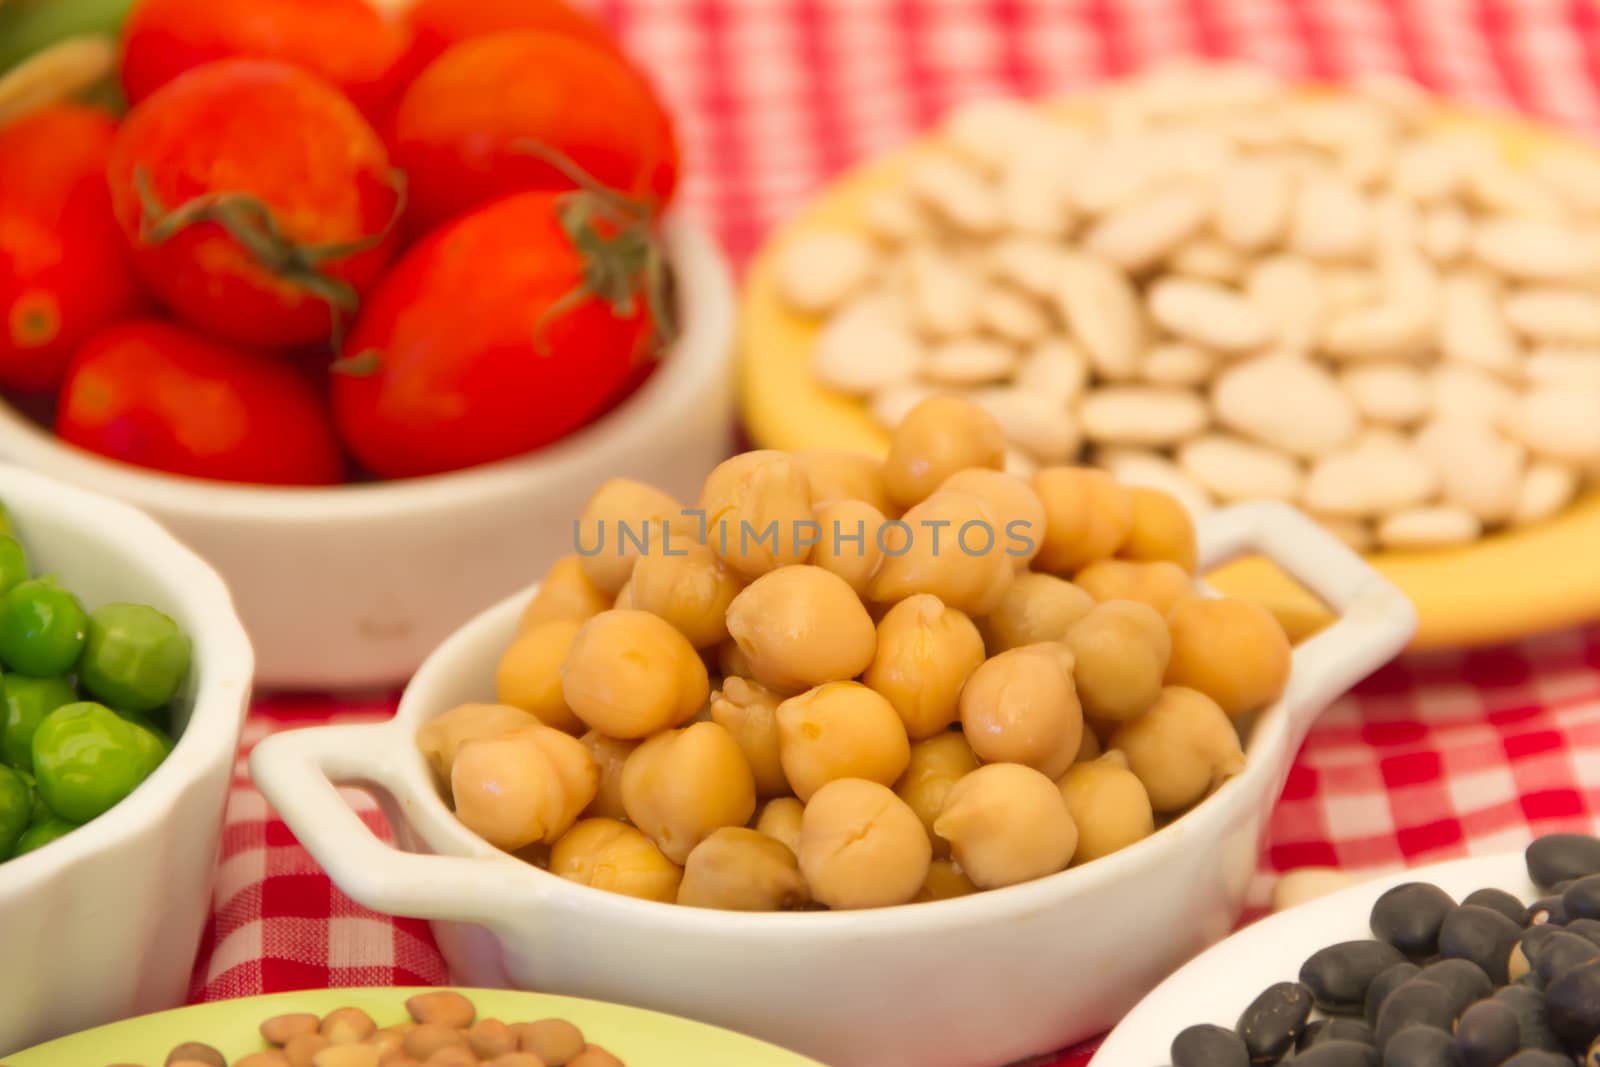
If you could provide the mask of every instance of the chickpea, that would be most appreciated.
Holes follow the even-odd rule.
[[[519,631],[526,631],[547,622],[563,619],[582,621],[606,609],[611,598],[585,575],[580,556],[570,555],[560,559],[550,567],[519,618]]]
[[[1006,472],[982,468],[971,468],[953,473],[939,487],[939,491],[950,490],[969,492],[983,499],[995,519],[998,530],[1003,536],[1016,570],[1025,572],[1042,544],[1046,529],[1046,517],[1043,503],[1027,480]]]
[[[595,797],[583,813],[585,818],[596,817],[614,819],[626,818],[621,796],[621,774],[627,758],[638,746],[639,742],[614,739],[591,729],[579,738],[599,770],[599,782]]]
[[[747,579],[754,579],[785,566],[805,563],[812,549],[803,533],[814,522],[810,483],[803,469],[787,454],[776,450],[757,450],[736,455],[715,467],[704,483],[699,503],[708,544],[736,573]]]
[[[1167,684],[1192,688],[1206,694],[1233,718],[1263,709],[1280,697],[1288,683],[1292,662],[1291,645],[1280,624],[1268,610],[1251,600],[1195,596],[1178,603],[1167,618],[1173,647],[1166,675]]]
[[[903,773],[909,762],[910,746],[903,723],[887,699],[859,682],[830,682],[784,701],[777,708],[781,763],[787,779],[799,799],[806,802],[827,782],[843,778],[859,778],[890,785]]]
[[[810,486],[812,508],[822,510],[833,504],[849,501],[860,502],[886,516],[894,508],[884,487],[883,462],[865,454],[834,449],[807,449],[791,453],[790,458],[806,476]]]
[[[871,580],[883,563],[881,532],[885,519],[883,513],[862,500],[839,500],[819,509],[815,517],[821,529],[821,539],[812,551],[811,563],[837,575],[848,583],[858,596],[865,597],[869,592]]]
[[[550,855],[549,870],[556,875],[589,887],[639,898],[667,903],[676,900],[683,871],[668,859],[646,835],[636,828],[612,818],[589,818],[577,823],[556,842]]]
[[[456,814],[462,823],[496,847],[510,851],[537,843],[552,843],[568,830],[595,797],[600,773],[584,746],[572,736],[538,723],[490,739],[470,741],[460,747],[450,774]]]
[[[521,708],[503,704],[468,703],[460,705],[423,724],[416,733],[418,746],[440,783],[448,783],[454,762],[462,745],[470,741],[489,739],[539,722],[536,718]]]
[[[585,725],[615,739],[638,739],[685,722],[704,705],[709,695],[709,677],[704,663],[687,639],[662,618],[644,611],[613,609],[591,618],[581,626],[562,665],[563,692],[567,705]]]
[[[1078,832],[1061,792],[1053,780],[1033,768],[1014,763],[992,763],[969,773],[954,785],[935,824],[935,833],[949,842],[955,859],[972,883],[981,889],[999,888],[1056,873],[1068,865],[1076,847]]]
[[[1154,702],[1160,691],[1171,651],[1171,640],[1163,617],[1146,604],[1127,600],[1111,600],[1098,604],[1069,630],[1063,641],[1074,655],[1074,683],[1085,713],[1101,720],[1124,721],[1133,718]]]
[[[892,607],[878,624],[876,654],[862,677],[866,685],[885,697],[899,714],[910,739],[916,742],[942,733],[958,717],[960,692],[969,675],[984,661],[984,644],[976,626],[965,614],[945,606],[932,594],[915,594]]]
[[[523,630],[502,655],[496,670],[496,689],[498,702],[524,709],[546,725],[574,734],[581,733],[585,727],[568,707],[564,699],[561,667],[582,624],[579,620],[561,619],[548,622]]]
[[[935,859],[945,859],[949,854],[948,843],[933,834],[933,824],[955,782],[978,767],[978,761],[966,739],[959,731],[948,731],[911,746],[908,766],[894,785],[894,791],[917,815],[929,833]]]
[[[906,510],[931,495],[948,476],[972,466],[997,470],[1004,468],[1005,436],[994,416],[966,399],[941,394],[922,401],[907,414],[893,435],[890,451],[883,465],[884,485],[892,505]]]
[[[1063,644],[1045,643],[1009,650],[990,659],[972,673],[960,697],[960,715],[966,739],[979,759],[989,763],[1009,762],[1027,765],[1054,779],[1069,767],[1079,751],[1084,727],[1082,711],[1073,683],[1073,655]]]
[[[815,900],[837,910],[890,906],[911,902],[925,883],[931,860],[931,843],[916,814],[885,785],[860,779],[837,779],[820,788],[804,808],[798,862]]]
[[[628,610],[634,607],[633,585],[631,577],[624,584],[617,594],[611,605],[612,610]]]
[[[909,509],[898,523],[887,523],[884,529],[885,559],[871,583],[869,594],[877,602],[895,602],[917,593],[933,594],[947,605],[974,617],[989,614],[1000,602],[1017,573],[1004,531],[1000,529],[983,499],[969,492],[941,489]]]
[[[1084,467],[1059,466],[1040,469],[1033,477],[1033,486],[1043,502],[1046,514],[1045,536],[1033,563],[1038,570],[1066,576],[1097,560],[1112,557],[1125,541],[1131,528],[1133,515],[1132,497],[1128,490],[1106,472]]]
[[[1093,723],[1086,717],[1085,721],[1086,727],[1083,731],[1083,735],[1079,750],[1073,763],[1081,763],[1098,758],[1102,753],[1102,747],[1097,730],[1093,727]]]
[[[631,479],[617,478],[603,483],[589,499],[577,523],[580,566],[584,574],[599,591],[614,598],[628,580],[639,554],[661,551],[664,540],[672,545],[685,545],[693,541],[698,525],[675,498],[659,489]]]
[[[716,652],[717,673],[725,678],[738,677],[747,679],[754,676],[748,658],[731,637],[718,645]]]
[[[871,618],[857,595],[843,579],[817,566],[783,567],[754,581],[734,598],[727,615],[728,630],[749,663],[754,680],[781,694],[792,694],[826,682],[857,677],[871,662],[876,646],[876,633]]]
[[[947,858],[933,860],[923,886],[914,899],[915,902],[927,902],[963,896],[979,891],[957,864]],[[935,842],[936,847],[941,844],[949,845],[941,840]]]
[[[737,742],[752,770],[758,798],[785,796],[791,791],[780,760],[780,746],[776,712],[782,698],[759,684],[737,677],[725,679],[719,692],[713,693],[710,704],[710,720],[724,727]]]
[[[1129,768],[1144,786],[1156,814],[1183,812],[1244,768],[1245,760],[1238,734],[1229,718],[1211,698],[1194,689],[1168,686],[1147,711],[1121,726],[1110,738],[1110,748],[1123,751]]]
[[[683,905],[739,911],[769,911],[790,910],[808,903],[811,895],[794,854],[787,846],[756,830],[739,827],[724,827],[707,836],[688,856],[676,902]]]
[[[726,610],[744,584],[708,546],[697,542],[672,549],[671,554],[652,554],[639,558],[626,588],[631,590],[631,606],[657,615],[673,625],[698,649],[713,647],[727,637]]]
[[[710,721],[659,734],[642,743],[628,758],[622,771],[621,790],[626,815],[675,863],[682,864],[694,847],[721,826],[744,826],[754,813],[756,800],[753,775],[735,739],[722,727]]]
[[[1078,842],[1071,863],[1080,864],[1111,854],[1155,833],[1154,817],[1149,796],[1140,780],[1128,767],[1126,755],[1119,751],[1112,751],[1097,759],[1076,764],[1068,770],[1058,784],[1079,832]]]
[[[1128,488],[1132,499],[1132,522],[1126,539],[1117,554],[1125,559],[1143,562],[1168,561],[1176,564],[1192,575],[1197,567],[1197,538],[1192,516],[1176,498],[1165,492],[1147,487],[1136,486]]]
[[[1089,593],[1068,580],[1053,575],[1029,572],[1017,575],[996,606],[979,624],[988,651],[991,655],[1027,645],[1060,640],[1073,623],[1088,613],[1095,604]]]
[[[1090,564],[1078,572],[1073,581],[1097,601],[1132,600],[1148,604],[1164,618],[1181,599],[1195,595],[1194,578],[1177,564],[1169,561],[1137,562],[1120,559],[1103,559]]]
[[[804,806],[796,797],[776,797],[763,805],[754,828],[782,843],[792,852],[797,852],[799,845],[799,836]]]

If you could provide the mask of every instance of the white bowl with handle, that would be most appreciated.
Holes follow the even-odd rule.
[[[274,735],[254,750],[254,779],[302,842],[347,894],[380,912],[432,919],[455,978],[463,983],[536,989],[637,1005],[741,1030],[837,1067],[994,1067],[1105,1031],[1170,971],[1228,933],[1242,910],[1270,813],[1308,726],[1333,699],[1405,646],[1417,622],[1411,603],[1361,559],[1301,514],[1278,504],[1247,504],[1209,515],[1199,528],[1202,569],[1253,551],[1264,554],[1324,599],[1339,618],[1295,649],[1291,677],[1282,699],[1256,720],[1243,772],[1183,817],[1122,852],[1033,882],[948,900],[866,911],[753,914],[715,911],[639,900],[574,884],[499,851],[461,825],[441,797],[414,740],[421,724],[462,702],[492,700],[495,664],[512,637],[527,592],[505,600],[460,630],[435,652],[414,677],[392,722],[309,729]],[[334,783],[374,785],[405,852],[380,843],[340,798]]]
[[[127,505],[15,467],[0,466],[0,494],[36,574],[52,573],[90,609],[108,602],[144,602],[170,615],[192,640],[191,670],[173,703],[175,748],[161,766],[126,798],[95,820],[34,851],[0,864],[0,1057],[60,1035],[184,1004],[198,944],[208,917],[226,796],[233,779],[239,733],[250,700],[253,652],[223,582],[213,569],[150,518]]]
[[[532,454],[459,472],[399,481],[317,488],[256,487],[198,480],[132,467],[65,444],[20,412],[0,400],[0,458],[127,501],[147,511],[209,560],[228,581],[258,653],[258,683],[273,687],[318,688],[400,684],[439,642],[487,603],[517,589],[572,549],[572,517],[606,478],[626,475],[692,498],[707,472],[731,452],[734,422],[732,377],[733,289],[727,262],[708,233],[680,218],[665,225],[668,254],[675,271],[680,332],[658,369],[638,390],[597,421]]]

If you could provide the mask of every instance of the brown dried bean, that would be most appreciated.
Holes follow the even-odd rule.
[[[519,1050],[532,1053],[542,1059],[548,1067],[565,1067],[584,1050],[586,1042],[581,1031],[573,1024],[563,1019],[550,1018],[528,1023],[517,1024],[512,1027],[517,1036]]]
[[[468,1047],[462,1046],[445,1047],[437,1051],[425,1061],[424,1067],[477,1067],[479,1060]]]
[[[403,1047],[406,1053],[418,1059],[425,1061],[440,1049],[455,1046],[466,1047],[466,1039],[457,1029],[438,1023],[422,1023],[405,1036]]]
[[[292,1065],[282,1050],[274,1049],[248,1055],[238,1061],[233,1067],[292,1067]]]
[[[486,1062],[486,1067],[547,1067],[544,1060],[530,1052],[519,1052],[508,1053]]]
[[[293,1067],[312,1067],[315,1055],[334,1044],[329,1038],[319,1033],[298,1034],[283,1048]]]
[[[333,1044],[352,1044],[363,1041],[377,1031],[377,1025],[367,1013],[357,1008],[347,1007],[330,1012],[322,1020],[318,1031]]]
[[[211,1046],[196,1042],[187,1042],[172,1049],[166,1060],[166,1067],[173,1067],[177,1064],[183,1062],[208,1065],[208,1067],[227,1067],[227,1060],[220,1052]]]
[[[467,1035],[468,1042],[473,1052],[481,1059],[488,1060],[512,1051],[516,1050],[516,1038],[507,1024],[498,1019],[486,1018],[473,1023]]]
[[[607,1050],[597,1045],[588,1045],[583,1052],[569,1063],[566,1067],[625,1067],[622,1061]]]
[[[460,1029],[464,1029],[472,1025],[476,1017],[475,1007],[470,1000],[456,992],[446,990],[416,995],[406,1001],[407,1012],[420,1024],[435,1023]]]
[[[260,1024],[259,1031],[261,1035],[268,1043],[281,1048],[297,1035],[317,1032],[320,1025],[320,1019],[312,1013],[292,1013],[275,1016],[267,1019]]]
[[[369,1045],[354,1043],[332,1045],[315,1054],[311,1067],[378,1067],[380,1055],[377,1049]]]

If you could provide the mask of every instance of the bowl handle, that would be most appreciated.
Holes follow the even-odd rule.
[[[504,914],[504,881],[496,876],[509,858],[497,851],[477,856],[422,854],[397,849],[378,838],[339,793],[334,783],[370,783],[387,791],[407,815],[423,809],[396,753],[406,751],[391,740],[396,728],[392,721],[379,724],[343,725],[290,730],[267,737],[256,746],[250,757],[251,777],[300,842],[343,892],[364,906],[383,913],[435,920],[484,923]]]
[[[1199,569],[1203,572],[1244,555],[1259,553],[1324,601],[1336,615],[1335,621],[1295,647],[1290,681],[1280,701],[1289,715],[1290,752],[1297,750],[1314,718],[1351,685],[1401,651],[1415,633],[1418,622],[1416,610],[1404,594],[1354,551],[1305,514],[1277,502],[1251,502],[1211,512],[1198,523]]]

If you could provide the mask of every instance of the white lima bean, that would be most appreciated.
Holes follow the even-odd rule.
[[[1267,498],[1296,502],[1357,548],[1424,549],[1555,516],[1600,469],[1600,156],[1557,148],[1513,159],[1496,138],[1451,121],[1436,99],[1402,78],[1361,79],[1343,93],[1307,95],[1249,65],[1168,64],[1062,104],[993,97],[961,106],[859,209],[856,227],[833,219],[785,240],[773,265],[776,297],[816,323],[812,373],[826,388],[858,398],[885,430],[895,428],[915,404],[936,393],[966,396],[993,414],[1005,434],[1005,469],[1026,473],[1046,465],[1094,462],[1128,482],[1166,490],[1197,515],[1221,502]]]

